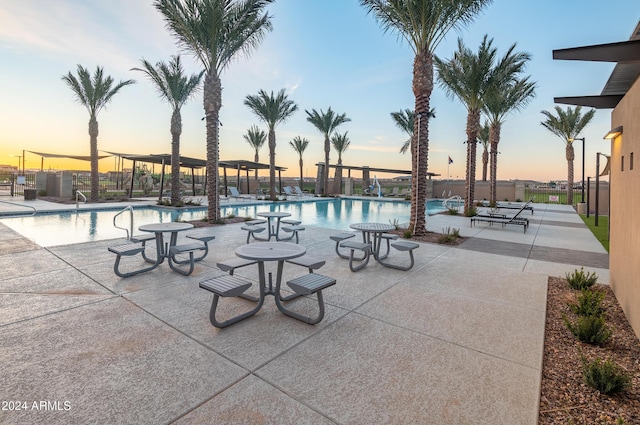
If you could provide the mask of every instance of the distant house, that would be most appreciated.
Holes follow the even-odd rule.
[[[634,154],[640,154],[640,82],[640,21],[628,41],[601,45],[559,50],[553,52],[555,59],[559,59],[612,62],[616,65],[600,96],[592,96],[556,98],[556,102],[561,103],[613,110],[611,117],[611,129],[604,138],[611,140],[610,173],[609,177],[610,193],[610,253],[609,257],[610,284],[636,335],[640,336],[640,251],[638,240],[640,233],[640,164],[634,164]],[[606,159],[597,156],[606,165]]]

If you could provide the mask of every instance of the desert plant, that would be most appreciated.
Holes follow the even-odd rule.
[[[466,217],[472,217],[477,215],[477,210],[475,207],[471,207],[464,211],[466,212],[464,213]]]
[[[445,228],[447,229],[443,229],[443,233],[438,239],[438,243],[443,244],[448,244],[453,242],[460,238],[459,229],[453,229],[450,227]]]
[[[399,228],[399,221],[400,220],[396,219],[391,220],[390,218],[389,222],[397,231]]]
[[[601,345],[608,340],[611,335],[611,332],[606,324],[603,316],[589,315],[591,316],[578,316],[574,322],[571,322],[565,315],[563,318],[565,324],[571,333],[580,341],[593,345]]]
[[[590,272],[584,273],[582,266],[580,271],[574,269],[574,272],[566,274],[566,279],[571,288],[578,290],[589,288],[596,283],[598,278],[596,274]]]
[[[449,215],[458,215],[458,210],[457,208],[453,208],[449,207],[447,213]]]
[[[577,297],[577,303],[575,304],[569,303],[569,306],[574,313],[581,316],[602,316],[605,311],[605,307],[601,304],[605,297],[605,293],[601,291],[588,289],[584,289]]]
[[[582,371],[585,382],[590,386],[603,394],[613,394],[624,390],[630,386],[631,380],[628,374],[616,363],[611,358],[604,360],[597,358],[594,362],[589,362],[582,356]]]
[[[230,213],[227,214],[226,218],[231,219],[235,218],[235,214],[234,214],[230,212]]]
[[[412,234],[411,230],[408,229],[403,232],[403,237],[406,239],[410,239],[412,238]]]

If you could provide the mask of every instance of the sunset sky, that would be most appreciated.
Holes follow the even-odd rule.
[[[2,0],[0,8],[0,164],[17,165],[24,151],[79,155],[89,155],[88,112],[78,104],[61,77],[81,64],[93,72],[98,65],[116,80],[135,79],[138,83],[124,88],[99,115],[99,150],[137,154],[170,153],[170,106],[162,101],[142,73],[131,71],[143,57],[154,64],[180,52],[189,74],[200,71],[200,66],[188,52],[181,53],[150,0]],[[298,176],[297,155],[287,143],[297,135],[312,141],[304,156],[306,176],[316,176],[315,163],[323,160],[323,137],[306,119],[305,110],[330,108],[352,119],[337,129],[340,133],[347,131],[352,144],[342,158],[347,165],[410,169],[410,155],[397,152],[406,137],[392,122],[390,112],[415,106],[411,88],[413,51],[393,33],[386,33],[356,0],[276,0],[268,9],[274,29],[250,57],[239,56],[222,75],[223,97],[220,155],[221,160],[253,159],[253,151],[242,137],[254,123],[266,129],[243,103],[245,97],[262,89],[275,92],[284,88],[300,110],[277,128],[277,164],[289,168],[285,175]],[[435,51],[440,58],[451,58],[459,37],[475,52],[486,33],[502,55],[512,43],[533,56],[526,70],[538,84],[537,96],[525,110],[509,116],[504,124],[499,150],[498,179],[567,179],[564,143],[541,126],[542,110],[552,110],[554,96],[598,95],[602,90],[615,64],[552,60],[552,49],[626,41],[640,18],[640,3],[636,0],[496,0],[468,27],[457,33],[453,30]],[[441,178],[464,178],[466,109],[457,101],[447,97],[437,83],[430,101],[437,114],[429,129],[429,171],[441,174]],[[183,125],[181,155],[205,159],[205,126],[201,92],[182,109]],[[609,153],[609,144],[602,138],[610,128],[610,110],[598,110],[593,121],[581,136],[586,137],[587,176],[594,176],[596,151]],[[88,169],[88,163],[45,158],[44,169]],[[25,152],[25,168],[40,168],[41,156]],[[576,146],[576,181],[580,178],[582,146]],[[99,161],[102,171],[115,169],[113,157]],[[260,152],[260,162],[269,162],[267,145]],[[332,150],[331,163],[338,159]],[[447,167],[448,156],[454,163]]]

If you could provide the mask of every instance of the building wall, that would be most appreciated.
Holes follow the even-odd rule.
[[[640,80],[637,80],[612,113],[612,128],[623,125],[623,134],[611,142],[611,166],[610,187],[611,201],[610,224],[610,284],[635,333],[640,337],[640,186],[640,118]],[[632,154],[634,158],[633,170],[630,163]]]

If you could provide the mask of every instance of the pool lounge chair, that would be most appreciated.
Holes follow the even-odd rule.
[[[230,194],[230,198],[234,198],[239,199],[248,200],[252,199],[250,195],[244,195],[240,194],[240,193],[236,187],[229,187]]]
[[[518,203],[513,204],[509,203],[499,202],[496,204],[496,208],[499,209],[506,209],[521,210],[519,209],[529,210],[533,216],[533,214],[534,210],[532,205],[529,205],[533,202],[531,200],[524,204]]]
[[[293,192],[290,186],[286,186],[282,188],[286,196],[298,196],[297,194]]]
[[[293,189],[296,194],[302,197],[303,196],[308,195],[308,193],[306,193],[298,186],[294,186]]]
[[[512,216],[508,216],[504,214],[488,213],[490,214],[479,214],[471,218],[471,227],[476,222],[480,221],[487,222],[491,225],[495,223],[497,224],[501,224],[503,228],[509,224],[522,225],[525,233],[529,225],[529,220],[520,216],[522,213],[531,202],[530,200],[529,202],[522,206],[516,214]]]

